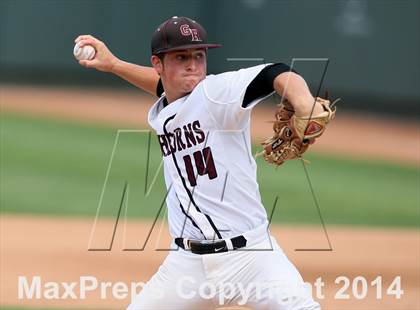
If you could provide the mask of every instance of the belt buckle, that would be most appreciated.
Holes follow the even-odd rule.
[[[227,250],[226,244],[225,240],[188,240],[188,246],[191,250],[193,253],[200,254],[209,254],[228,251]]]
[[[192,245],[190,244],[201,245],[209,245],[214,244],[218,242],[222,242],[224,240],[202,240],[188,239],[187,242],[189,247]]]

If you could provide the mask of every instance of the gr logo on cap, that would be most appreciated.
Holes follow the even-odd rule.
[[[212,44],[207,42],[207,34],[204,28],[196,21],[186,17],[180,17],[174,16],[162,23],[155,31],[152,37],[151,44],[151,51],[153,55],[171,51],[188,49],[191,48],[214,48],[221,47],[221,44]]]
[[[191,41],[202,41],[199,36],[197,29],[192,29],[188,24],[184,24],[180,26],[180,30],[182,35],[186,36],[190,36],[191,34]]]

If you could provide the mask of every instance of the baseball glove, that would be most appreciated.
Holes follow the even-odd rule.
[[[297,117],[292,105],[285,99],[279,104],[275,114],[275,119],[273,127],[274,135],[262,143],[264,150],[257,155],[262,155],[267,162],[280,166],[286,161],[291,159],[302,158],[302,154],[307,150],[310,144],[314,143],[316,138],[320,137],[323,133],[327,124],[334,118],[336,110],[334,106],[340,99],[336,100],[332,103],[328,100],[317,97],[316,101],[320,103],[325,111],[316,116],[309,117]]]

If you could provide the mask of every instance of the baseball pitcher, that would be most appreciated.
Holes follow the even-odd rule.
[[[313,300],[301,276],[269,232],[267,215],[261,201],[256,175],[256,164],[251,153],[250,118],[252,108],[263,99],[275,92],[282,97],[282,102],[276,111],[272,137],[263,143],[262,155],[268,162],[278,165],[289,159],[298,158],[322,133],[336,112],[329,101],[313,97],[304,79],[287,65],[280,63],[261,65],[215,75],[207,75],[206,67],[208,50],[221,45],[208,43],[206,30],[197,22],[189,18],[174,16],[158,26],[151,38],[151,67],[143,67],[120,60],[111,53],[103,42],[89,35],[81,35],[76,40],[80,47],[91,44],[96,50],[95,59],[78,61],[82,66],[116,74],[136,86],[159,97],[148,113],[149,125],[156,131],[164,163],[164,175],[168,192],[166,200],[170,232],[173,238],[173,247],[178,251],[171,251],[157,272],[134,299],[127,309],[212,309],[222,306],[242,305],[254,309],[320,309],[319,304]]]

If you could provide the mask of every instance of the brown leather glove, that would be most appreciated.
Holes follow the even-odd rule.
[[[257,155],[262,155],[267,162],[272,163],[278,166],[282,164],[287,160],[301,158],[303,153],[307,150],[310,144],[314,143],[316,138],[320,137],[324,131],[327,124],[334,118],[336,110],[334,106],[340,99],[336,100],[332,103],[328,100],[317,97],[316,101],[322,105],[325,111],[318,115],[310,117],[297,117],[292,105],[285,99],[279,104],[275,114],[275,119],[273,127],[274,135],[262,143],[264,150]]]

